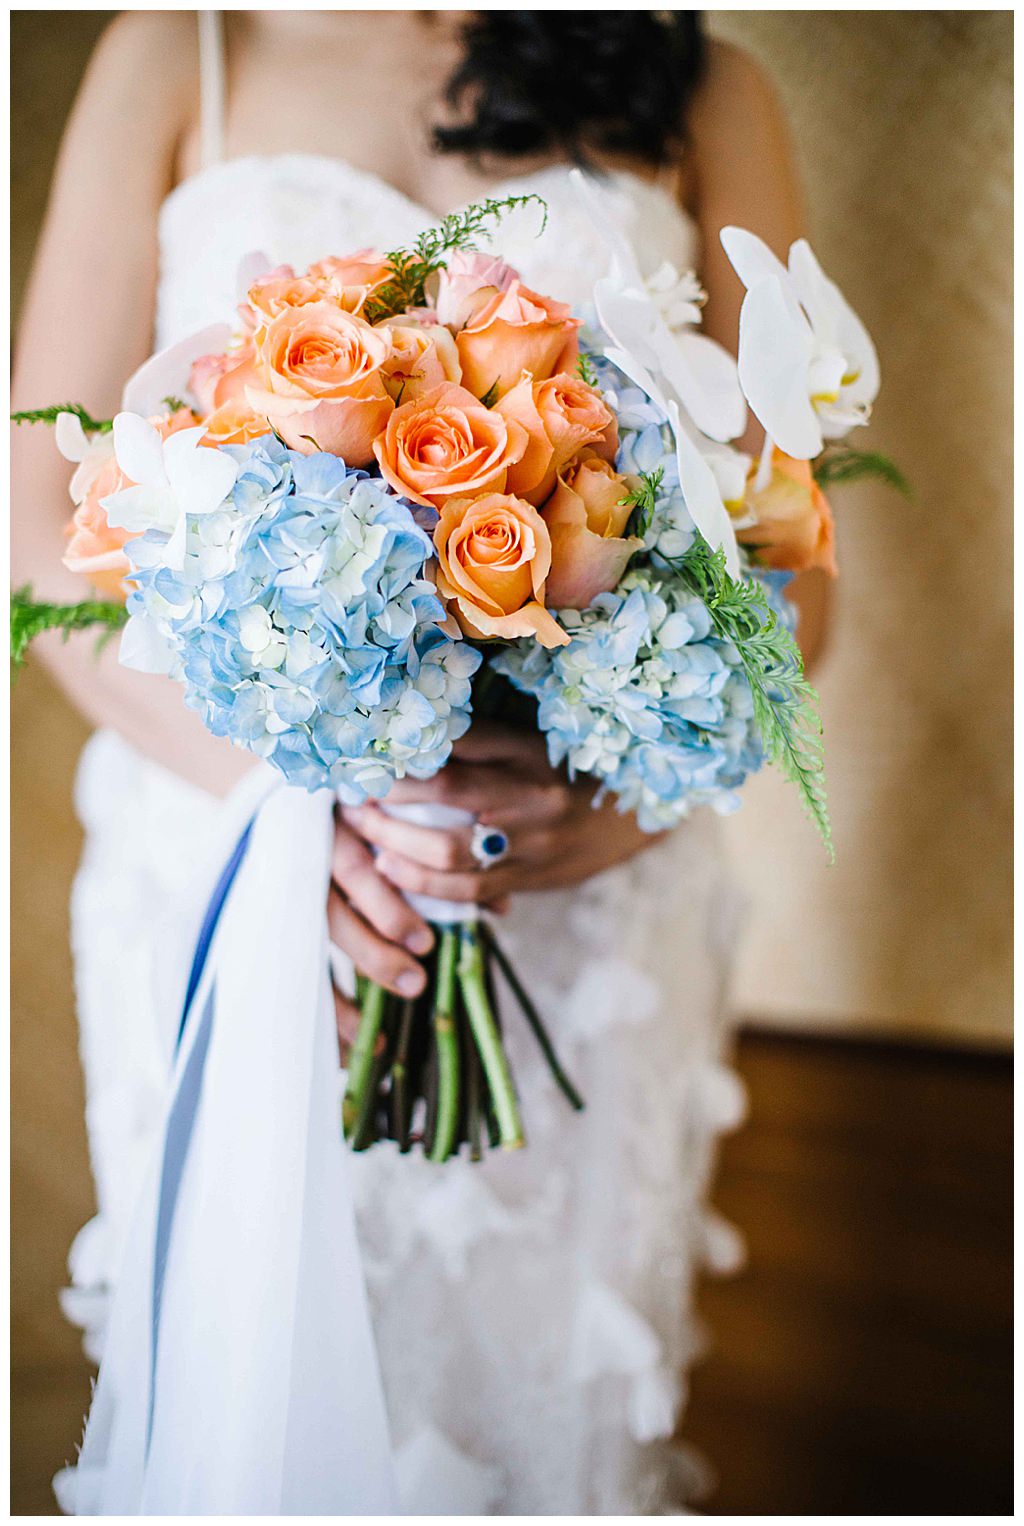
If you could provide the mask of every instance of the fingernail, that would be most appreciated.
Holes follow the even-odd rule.
[[[412,953],[418,955],[425,955],[432,949],[434,942],[434,937],[428,928],[421,928],[412,932],[405,940],[405,947]]]
[[[423,989],[425,982],[425,975],[423,971],[415,971],[409,970],[399,976],[396,983],[399,991],[404,995],[410,997],[418,995]]]

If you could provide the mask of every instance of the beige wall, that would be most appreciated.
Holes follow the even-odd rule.
[[[918,492],[912,505],[875,485],[835,492],[842,569],[832,647],[820,670],[838,863],[827,867],[786,786],[772,777],[757,780],[729,834],[756,906],[735,989],[738,1008],[805,1024],[870,1025],[1005,1042],[1010,1031],[1011,209],[1012,19],[999,12],[764,12],[716,12],[715,32],[747,46],[770,68],[788,109],[811,208],[812,235],[820,256],[867,321],[879,346],[884,380],[870,439],[900,462]]]
[[[898,459],[918,490],[913,506],[872,486],[836,493],[843,567],[832,650],[820,671],[839,862],[829,870],[787,786],[768,778],[757,781],[728,833],[752,899],[752,918],[734,994],[739,1011],[799,1024],[865,1025],[998,1041],[1009,1031],[1010,201],[1011,22],[1007,13],[809,12],[715,12],[711,25],[762,57],[776,79],[789,111],[809,196],[816,247],[875,332],[885,379],[871,438]],[[75,850],[68,810],[68,759],[82,741],[82,727],[44,679],[34,673],[15,694],[15,818],[22,828],[15,860],[15,934],[33,954],[16,969],[20,1014],[61,1006],[63,1033],[69,1000],[64,954],[36,957],[65,938],[67,874]],[[14,16],[14,286],[18,292],[31,249],[63,111],[102,15],[21,11]],[[49,864],[43,884],[32,867]]]

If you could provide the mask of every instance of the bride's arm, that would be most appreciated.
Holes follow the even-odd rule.
[[[105,34],[90,65],[63,142],[21,318],[12,392],[15,410],[77,400],[100,418],[116,411],[124,381],[151,351],[156,275],[158,206],[173,183],[175,157],[182,130],[195,110],[196,52],[193,13],[125,13]],[[131,672],[119,666],[115,641],[97,661],[94,636],[85,632],[64,643],[52,635],[33,647],[73,702],[93,724],[112,726],[165,766],[207,788],[221,793],[251,764],[250,756],[211,736],[182,702],[180,687],[168,680]],[[14,526],[12,568],[16,584],[31,583],[37,595],[67,602],[89,597],[84,580],[61,567],[64,533],[72,508],[68,494],[70,471],[44,425],[13,428],[12,477]]]
[[[702,240],[701,276],[709,296],[703,318],[705,331],[735,353],[743,288],[728,262],[718,236],[722,227],[734,223],[757,233],[784,261],[791,243],[806,233],[804,206],[786,122],[773,85],[754,60],[737,48],[719,42],[709,45],[706,75],[695,97],[689,119],[688,172]],[[799,612],[798,636],[808,669],[819,657],[826,632],[832,584],[826,572],[814,571],[797,576],[788,591]],[[763,433],[753,420],[743,444],[754,453],[760,448]]]

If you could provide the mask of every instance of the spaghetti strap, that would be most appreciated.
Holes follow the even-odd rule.
[[[219,10],[199,10],[197,14],[199,31],[200,99],[200,160],[202,169],[218,163],[224,158],[226,91],[223,15]]]

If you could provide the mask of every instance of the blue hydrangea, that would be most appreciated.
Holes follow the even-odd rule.
[[[161,564],[166,537],[151,531],[130,545],[138,586],[129,599],[129,613],[146,615],[173,650],[173,669],[185,684],[186,702],[200,713],[207,727],[267,759],[292,783],[313,790],[329,785],[349,804],[384,795],[398,776],[429,777],[446,763],[453,743],[470,724],[471,679],[481,661],[479,651],[440,628],[446,613],[425,570],[433,545],[407,505],[382,483],[325,452],[303,457],[272,439],[230,449],[240,467],[233,493],[215,513],[188,517],[186,557],[180,573]]]
[[[555,766],[565,762],[571,775],[588,774],[602,781],[598,799],[612,791],[621,810],[635,811],[642,829],[655,832],[675,825],[701,803],[727,814],[739,805],[737,789],[765,760],[752,716],[751,693],[734,646],[715,637],[706,605],[679,581],[649,568],[630,571],[614,593],[601,594],[585,612],[562,611],[558,617],[573,638],[567,646],[549,652],[535,643],[521,643],[499,654],[495,665],[517,688],[538,700],[540,729],[546,734],[550,759]],[[765,580],[766,595],[781,616],[788,607],[779,579]]]

